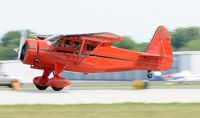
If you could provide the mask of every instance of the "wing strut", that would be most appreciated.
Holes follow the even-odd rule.
[[[85,42],[86,39],[83,39],[83,40],[79,54],[80,56],[81,54],[82,53]]]

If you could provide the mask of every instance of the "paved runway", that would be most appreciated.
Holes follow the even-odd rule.
[[[22,90],[17,91],[5,90],[0,90],[0,104],[2,105],[15,104],[80,104],[101,103],[105,104],[116,103],[133,102],[154,103],[164,103],[179,102],[183,103],[200,102],[200,89],[157,89],[135,90],[68,90],[66,89],[60,92],[56,92],[52,90],[49,89],[45,91],[41,91],[30,89],[24,89]]]

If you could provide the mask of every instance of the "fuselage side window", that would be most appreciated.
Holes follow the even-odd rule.
[[[74,42],[74,47],[76,50],[80,50],[80,42]]]
[[[93,51],[95,48],[95,46],[88,44],[87,45],[87,51]]]
[[[66,40],[65,46],[66,48],[70,48],[71,44],[71,40]]]

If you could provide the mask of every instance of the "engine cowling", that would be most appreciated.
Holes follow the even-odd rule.
[[[37,57],[38,49],[38,45],[36,40],[32,39],[30,39],[26,40],[26,41],[22,47],[20,54],[20,60],[25,64],[27,64],[34,65],[34,61],[35,62],[37,58],[35,57]]]

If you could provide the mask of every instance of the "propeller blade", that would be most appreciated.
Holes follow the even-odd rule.
[[[19,48],[15,50],[18,52],[18,59],[20,59],[20,57],[23,45],[24,45],[27,37],[26,36],[26,31],[25,30],[21,31],[21,35]]]

